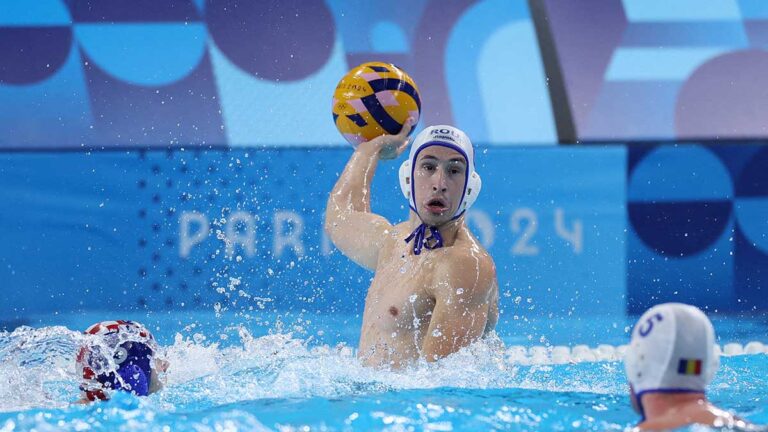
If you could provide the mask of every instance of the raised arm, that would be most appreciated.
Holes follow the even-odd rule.
[[[428,330],[422,343],[422,354],[427,361],[432,362],[453,353],[479,339],[485,331],[488,324],[495,325],[496,316],[489,316],[489,311],[495,315],[494,304],[497,286],[495,268],[491,258],[479,259],[469,255],[441,265],[437,272],[437,279],[432,288],[436,303]]]
[[[370,200],[370,187],[379,159],[394,159],[408,146],[408,134],[412,127],[410,118],[399,134],[381,136],[358,146],[335,185],[327,201],[325,220],[325,230],[336,247],[352,260],[369,269],[374,270],[377,264],[379,251],[386,237],[386,232],[393,227],[384,217],[371,213]]]

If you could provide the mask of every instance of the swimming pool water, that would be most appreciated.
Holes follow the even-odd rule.
[[[101,313],[31,317],[27,327],[0,333],[0,431],[23,430],[297,430],[623,430],[637,423],[638,417],[629,406],[622,362],[615,360],[577,362],[574,355],[564,364],[552,363],[552,357],[536,356],[534,346],[550,355],[554,346],[625,344],[634,317],[597,317],[570,319],[505,317],[499,324],[498,335],[434,364],[420,364],[402,371],[375,370],[361,366],[354,357],[360,318],[353,316],[271,313],[249,318],[227,314],[173,312],[147,315]],[[172,366],[167,375],[166,389],[145,399],[120,393],[109,402],[82,406],[69,404],[78,397],[73,357],[82,330],[95,321],[119,318],[138,319],[153,330]],[[767,386],[768,354],[726,356],[710,388],[709,399],[758,423],[768,423],[765,395]],[[760,318],[715,316],[713,320],[721,345],[731,342],[763,341],[768,327]],[[514,347],[524,347],[529,355],[521,357]]]

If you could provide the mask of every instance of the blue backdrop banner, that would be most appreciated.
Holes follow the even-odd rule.
[[[259,309],[297,308],[323,312],[360,310],[372,273],[359,268],[333,248],[321,229],[326,198],[352,151],[345,149],[272,149],[136,151],[0,154],[0,204],[13,211],[2,211],[4,247],[0,249],[0,276],[6,282],[0,316],[11,318],[39,312],[96,309],[226,308],[250,314]],[[503,308],[516,315],[623,313],[626,307],[625,264],[625,215],[626,149],[617,146],[608,148],[487,148],[478,152],[478,170],[484,178],[484,191],[466,219],[497,263]],[[373,186],[373,209],[395,223],[407,218],[407,203],[398,190],[395,163],[382,163]]]
[[[9,318],[42,312],[93,309],[227,308],[248,313],[260,308],[350,312],[360,310],[371,275],[338,253],[323,234],[322,221],[327,195],[350,154],[350,149],[271,149],[195,150],[0,153],[0,194],[3,246],[0,250],[0,276],[5,281],[0,314]],[[767,145],[709,146],[689,144],[680,146],[479,148],[477,164],[484,181],[483,193],[466,218],[472,230],[489,250],[497,264],[503,306],[510,314],[570,315],[637,312],[662,301],[686,301],[713,311],[765,311],[768,305],[764,291],[768,261]],[[395,223],[407,218],[407,204],[396,183],[396,163],[382,163],[373,183],[373,209]]]

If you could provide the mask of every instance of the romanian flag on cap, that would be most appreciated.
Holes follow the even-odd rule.
[[[698,359],[680,359],[678,369],[678,373],[684,375],[701,375],[702,367],[702,360]]]

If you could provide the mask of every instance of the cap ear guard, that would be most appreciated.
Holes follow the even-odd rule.
[[[472,171],[467,180],[467,184],[466,191],[464,198],[458,213],[460,213],[468,209],[473,205],[480,193],[482,186],[482,182],[481,178],[477,172]]]
[[[127,364],[119,369],[117,373],[123,381],[115,379],[113,383],[114,388],[134,393],[140,396],[149,396],[149,384],[150,378],[139,366],[132,364]]]
[[[406,199],[408,199],[412,206],[413,202],[411,195],[411,184],[412,180],[411,175],[411,164],[410,160],[405,160],[401,165],[399,171],[399,181],[402,193]]]
[[[121,364],[127,359],[128,355],[128,351],[122,346],[118,346],[115,350],[115,352],[113,356],[115,363],[119,365]]]

